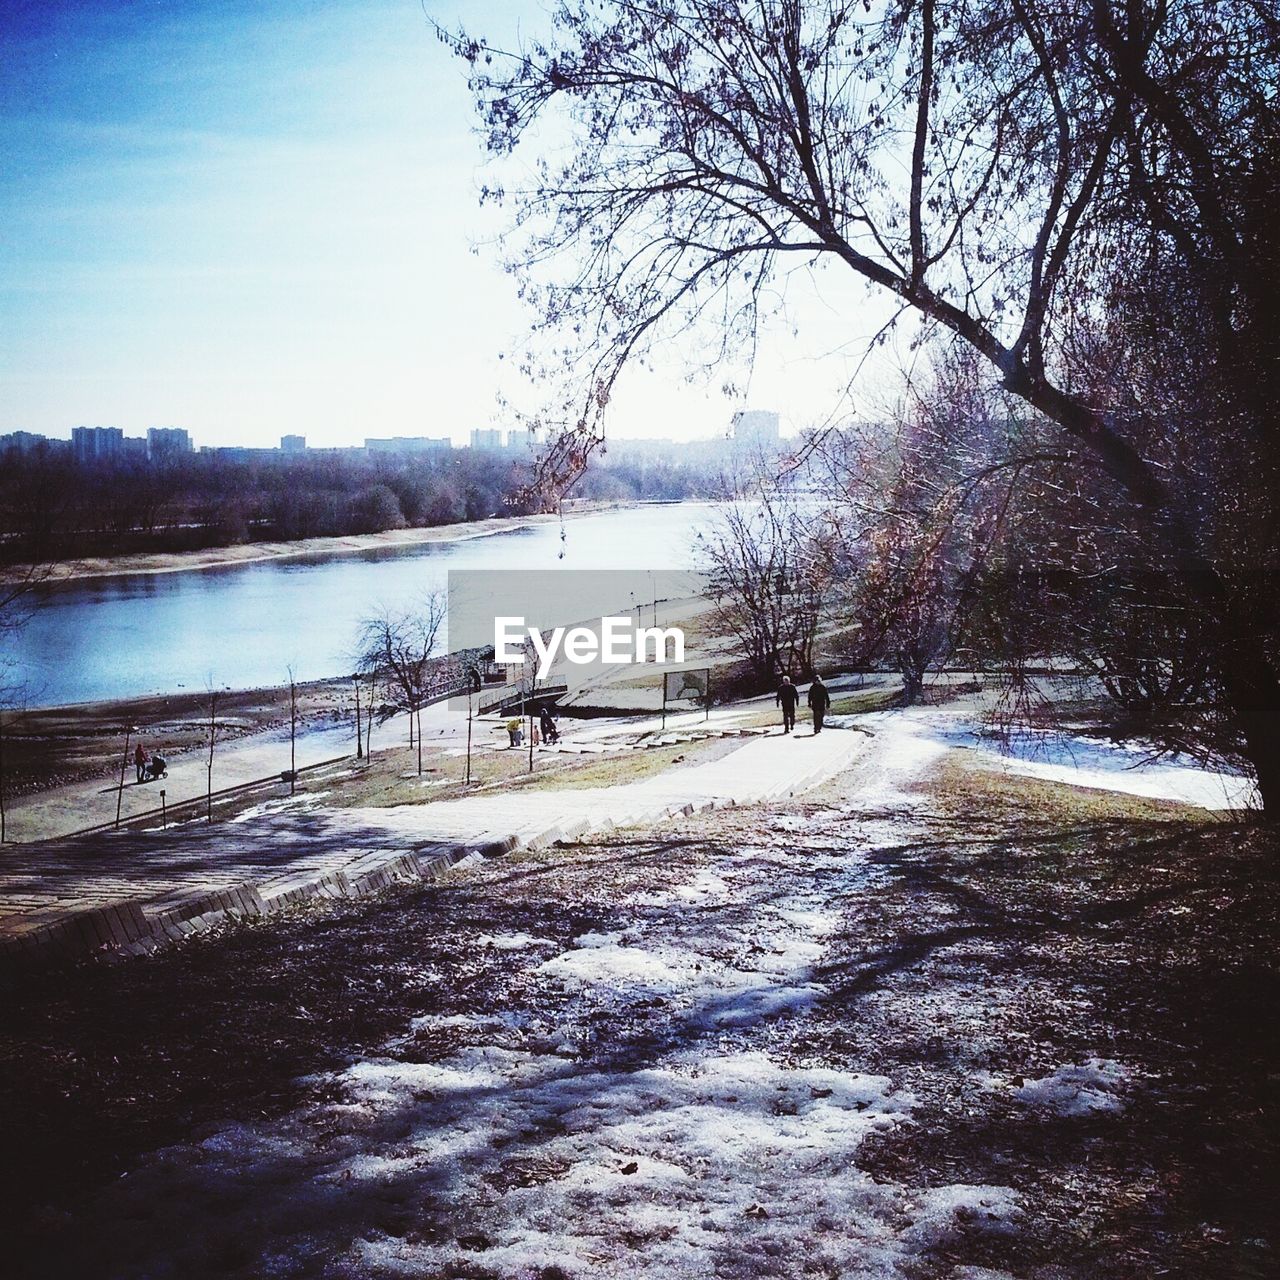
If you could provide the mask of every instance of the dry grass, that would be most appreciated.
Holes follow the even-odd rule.
[[[875,689],[843,695],[833,698],[829,715],[851,715],[872,713],[887,710],[895,704],[899,695],[896,689],[885,690]]]
[[[1231,817],[1178,802],[1084,787],[999,772],[972,761],[965,752],[949,752],[929,778],[929,789],[951,806],[996,819],[1030,813],[1040,820],[1067,824],[1114,820],[1195,823],[1211,826],[1229,822]]]
[[[407,747],[377,754],[372,766],[349,772],[345,776],[319,775],[308,785],[315,790],[327,792],[322,803],[326,808],[387,807],[483,795],[515,789],[536,791],[606,787],[639,781],[656,775],[678,763],[701,763],[716,759],[741,745],[736,739],[711,739],[699,742],[604,754],[568,755],[535,750],[533,772],[529,773],[527,748],[479,751],[472,758],[472,784],[465,783],[465,758],[436,749],[424,753],[424,772],[420,779],[416,774],[416,752],[410,753]]]

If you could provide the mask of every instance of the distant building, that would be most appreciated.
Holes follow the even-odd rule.
[[[366,452],[372,454],[416,454],[445,452],[452,448],[452,440],[447,437],[436,438],[428,437],[394,437],[390,438],[366,438],[364,444]]]
[[[124,453],[124,438],[122,429],[110,427],[89,427],[81,426],[72,429],[72,448],[75,461],[86,464],[97,464],[118,460]]]
[[[297,454],[306,452],[306,436],[291,434],[282,436],[280,440],[280,451],[287,454]]]
[[[279,451],[273,448],[259,447],[215,446],[202,446],[199,453],[203,456],[211,456],[223,461],[238,463],[246,463],[258,461],[271,461],[279,458]]]
[[[65,441],[52,442],[42,435],[22,430],[0,435],[0,453],[13,452],[24,455],[35,451],[40,448],[51,444],[64,445]]]
[[[497,429],[473,429],[470,434],[470,448],[480,450],[501,450],[503,446],[503,439],[502,432]]]
[[[736,444],[752,444],[775,445],[780,441],[780,416],[777,412],[760,410],[743,410],[734,414],[730,430],[730,437]]]
[[[152,461],[160,461],[180,456],[190,455],[193,451],[192,441],[187,430],[179,428],[151,428],[147,430],[146,445],[147,456]]]

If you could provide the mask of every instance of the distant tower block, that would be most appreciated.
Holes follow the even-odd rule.
[[[193,446],[188,431],[181,428],[151,428],[147,430],[146,449],[148,457],[154,462],[192,454]]]
[[[124,451],[123,429],[117,428],[91,427],[79,426],[72,429],[72,447],[76,462],[91,464],[116,461]]]
[[[734,414],[731,425],[730,438],[736,443],[742,445],[758,444],[765,445],[777,445],[780,439],[780,416],[777,412],[762,410],[743,410]]]
[[[281,437],[280,444],[280,450],[285,453],[306,453],[306,437],[298,434],[289,434]]]

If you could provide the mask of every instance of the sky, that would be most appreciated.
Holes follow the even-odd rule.
[[[185,426],[199,444],[275,445],[282,434],[301,433],[315,446],[359,444],[366,436],[449,435],[461,443],[474,427],[516,425],[499,405],[499,391],[519,406],[535,401],[504,357],[518,350],[529,320],[492,244],[504,226],[502,213],[478,207],[485,162],[462,65],[437,39],[424,14],[514,41],[548,26],[541,4],[526,0],[5,0],[0,37],[0,432],[23,429],[65,438],[75,425],[110,425],[137,436],[152,426]],[[767,334],[746,398],[730,401],[717,387],[685,383],[677,353],[650,373],[629,376],[611,406],[612,435],[690,438],[721,434],[738,407],[776,409],[793,432],[838,411],[838,387],[879,317],[859,319],[858,300],[808,292],[798,333],[785,324]]]

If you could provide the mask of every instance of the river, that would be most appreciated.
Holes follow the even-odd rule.
[[[696,532],[714,517],[713,505],[683,503],[622,509],[571,518],[562,525],[549,521],[489,535],[410,547],[313,556],[159,574],[77,579],[45,589],[29,622],[8,639],[9,683],[16,683],[27,707],[47,707],[216,687],[253,688],[287,683],[290,666],[299,681],[329,678],[350,671],[359,621],[380,607],[402,605],[446,584],[449,570],[684,570],[693,567]]]

